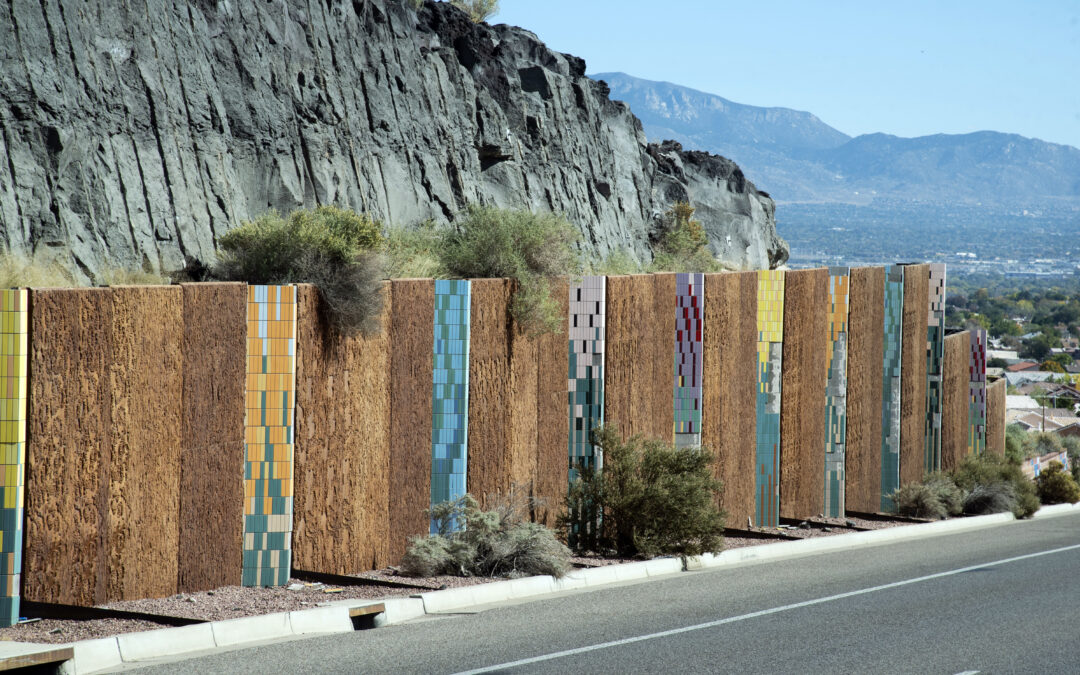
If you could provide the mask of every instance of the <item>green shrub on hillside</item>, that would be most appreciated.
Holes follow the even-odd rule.
[[[1032,431],[1025,434],[1023,445],[1023,455],[1025,459],[1030,458],[1039,457],[1048,454],[1059,452],[1065,449],[1063,444],[1062,437],[1054,433]]]
[[[567,513],[560,521],[568,539],[577,550],[616,551],[621,555],[639,555],[650,557],[661,554],[690,556],[722,550],[725,515],[716,505],[723,486],[713,475],[714,455],[702,448],[676,448],[662,440],[645,440],[637,436],[623,440],[614,427],[594,429],[593,440],[603,455],[603,469],[597,472],[579,465],[579,476],[572,484],[566,501]]]
[[[677,202],[665,213],[664,224],[658,239],[654,245],[654,258],[650,270],[656,272],[701,272],[705,273],[722,271],[726,268],[709,252],[707,236],[701,222],[692,218],[695,210],[688,202]]]
[[[1066,472],[1062,463],[1054,461],[1050,463],[1048,467],[1040,472],[1035,481],[1039,498],[1043,504],[1075,503],[1080,501],[1080,487],[1070,473]]]
[[[326,317],[331,327],[344,334],[369,333],[377,330],[382,307],[382,262],[378,252],[381,242],[380,226],[377,222],[349,210],[331,206],[321,206],[311,210],[295,211],[285,219],[275,212],[270,212],[227,233],[219,239],[219,257],[213,273],[219,279],[261,284],[313,283],[319,289]]]
[[[554,214],[471,206],[465,215],[446,233],[442,255],[443,264],[449,273],[464,278],[493,278],[508,277],[516,281],[511,313],[527,332],[533,335],[559,331],[564,318],[559,300],[554,296],[555,280],[560,277],[578,275],[581,265],[575,246],[580,236],[571,224]]]
[[[1004,458],[985,453],[980,455],[968,454],[957,468],[948,473],[959,488],[967,493],[964,503],[964,513],[970,515],[1010,511],[1018,518],[1030,517],[1040,506],[1034,483],[1024,475],[1019,465],[1010,462]]]
[[[555,536],[553,531],[541,525],[526,521],[527,505],[514,495],[497,501],[491,509],[484,511],[470,494],[461,498],[433,506],[428,515],[437,523],[438,534],[413,538],[401,562],[402,573],[408,576],[434,576],[438,575],[504,577],[512,578],[535,575],[563,576],[569,568],[570,552]]]
[[[391,227],[386,229],[382,248],[385,260],[385,272],[388,279],[413,278],[445,278],[448,274],[441,257],[444,243],[444,231],[437,229],[433,222],[426,221],[413,227]]]

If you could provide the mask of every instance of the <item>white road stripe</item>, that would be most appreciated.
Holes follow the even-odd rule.
[[[455,675],[476,675],[509,669],[619,646],[691,632],[806,607],[895,588],[1004,564],[1080,549],[1080,544],[1013,557],[872,587],[829,596],[694,625],[557,652],[462,672]],[[967,671],[974,674],[979,671]]]

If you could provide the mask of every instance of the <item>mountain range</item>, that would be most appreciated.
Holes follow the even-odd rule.
[[[735,160],[760,189],[767,191],[779,203],[820,203],[864,205],[887,202],[967,204],[1008,209],[1045,208],[1049,201],[1072,210],[1080,207],[1080,148],[990,130],[960,135],[937,134],[909,139],[880,133],[852,137],[828,125],[811,113],[784,108],[751,106],[733,102],[718,96],[670,83],[645,80],[622,73],[596,73],[590,77],[608,83],[612,98],[628,103],[642,123],[649,141],[670,139]]]

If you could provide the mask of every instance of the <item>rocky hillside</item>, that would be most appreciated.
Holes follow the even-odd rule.
[[[774,266],[787,258],[787,244],[776,235],[772,200],[748,182],[733,162],[671,146],[648,146],[641,125],[624,104],[609,100],[607,86],[586,78],[583,60],[548,50],[535,35],[515,27],[476,25],[449,4],[428,1],[417,13],[397,0],[175,0],[167,1],[60,0],[44,3],[14,3],[0,20],[0,216],[7,248],[24,252],[44,246],[67,252],[87,277],[110,265],[171,271],[213,257],[215,236],[272,207],[284,212],[318,203],[343,203],[399,225],[430,219],[449,221],[469,202],[561,211],[582,228],[587,247],[596,254],[627,247],[647,259],[649,232],[673,199],[687,197],[698,206],[713,244],[725,261],[748,267]]]

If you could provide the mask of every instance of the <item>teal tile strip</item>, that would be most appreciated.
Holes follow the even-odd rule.
[[[943,385],[944,328],[946,277],[946,267],[944,263],[931,263],[929,273],[928,320],[927,345],[927,371],[924,467],[926,472],[941,470],[941,424]]]
[[[904,266],[892,265],[886,268],[884,320],[884,349],[882,391],[883,395],[881,461],[881,507],[883,511],[891,511],[894,507],[890,495],[900,487],[899,470],[901,403],[901,360]]]
[[[469,350],[471,303],[471,283],[467,280],[436,280],[435,284],[433,334],[432,455],[431,491],[430,498],[431,505],[460,498],[466,493],[468,416]],[[438,530],[437,522],[431,521],[431,532],[435,534]]]
[[[829,273],[828,341],[826,396],[825,482],[824,515],[828,517],[843,517],[845,513],[845,473],[847,368],[847,330],[850,270],[846,267],[831,267]]]

